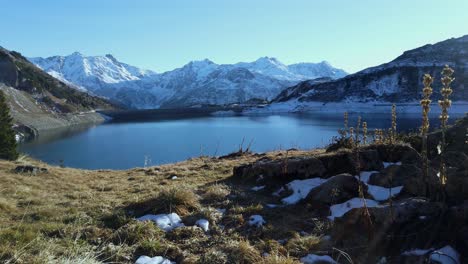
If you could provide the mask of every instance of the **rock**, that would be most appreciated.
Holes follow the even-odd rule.
[[[357,175],[357,167],[358,165],[356,161],[355,154],[347,151],[340,152],[331,154],[326,154],[316,157],[321,161],[325,167],[327,171],[326,176],[330,177],[336,175],[343,173],[349,173],[353,175]]]
[[[445,162],[447,167],[458,168],[456,169],[464,170],[468,170],[468,155],[462,152],[454,151],[447,151],[445,155]],[[431,160],[430,164],[434,169],[439,170],[440,166],[441,157],[439,154],[438,156]]]
[[[388,205],[368,208],[369,216],[365,214],[365,209],[361,208],[352,209],[343,216],[334,220],[334,227],[332,231],[332,237],[334,241],[340,241],[334,246],[343,248],[352,247],[357,244],[368,247],[369,256],[377,256],[387,254],[398,254],[409,248],[425,248],[429,242],[439,238],[437,230],[440,226],[440,218],[446,210],[444,203],[432,202],[422,198],[409,198],[394,203],[392,208]],[[372,263],[365,261],[361,262],[357,260],[360,263]],[[361,256],[363,252],[355,252]],[[428,230],[436,230],[433,232],[428,232]]]
[[[407,194],[413,196],[422,196],[426,195],[428,189],[433,190],[438,183],[438,179],[434,170],[430,170],[428,175],[427,184],[424,178],[423,170],[417,166],[410,164],[403,164],[401,165],[391,165],[389,166],[379,173],[372,174],[369,179],[369,184],[380,186],[388,188],[400,186],[403,186],[402,194]]]
[[[306,201],[310,203],[318,203],[330,205],[344,202],[354,197],[359,197],[359,182],[356,178],[349,174],[341,174],[330,178],[329,180],[319,186],[315,188],[310,192],[306,198]],[[366,192],[367,186],[363,183],[364,192]]]
[[[392,187],[401,186],[405,184],[408,181],[413,178],[423,178],[423,171],[418,167],[414,165],[403,164],[401,165],[391,165],[386,168],[379,173],[372,174],[369,180],[369,184],[376,185],[388,188]]]
[[[285,182],[295,179],[305,179],[315,177],[320,177],[325,174],[326,170],[321,161],[313,157],[309,157],[305,158],[289,158],[280,160],[268,161],[258,161],[252,164],[244,165],[234,168],[234,176],[244,179],[255,179],[261,175],[262,175],[263,181],[267,183],[271,181],[271,180]]]
[[[408,145],[402,145],[400,144],[396,145],[384,144],[380,145],[373,145],[363,148],[363,150],[376,150],[379,154],[380,159],[385,162],[401,162],[404,164],[414,164],[418,165],[422,164],[422,158],[419,153],[415,149]]]
[[[31,175],[36,175],[40,173],[48,173],[48,169],[30,165],[19,165],[21,166],[17,166],[14,171],[19,174],[26,173],[27,173]]]
[[[468,199],[468,170],[456,170],[458,171],[453,170],[448,170],[447,177],[446,193],[449,201],[454,202],[463,201]]]
[[[363,150],[359,150],[360,168],[361,171],[379,171],[383,169],[384,167],[378,151],[373,149],[365,149]]]

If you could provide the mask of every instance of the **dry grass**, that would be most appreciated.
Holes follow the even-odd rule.
[[[261,263],[262,259],[260,252],[247,241],[241,241],[239,242],[232,242],[227,248],[227,252],[229,252],[229,263],[250,264]]]
[[[133,263],[141,253],[161,254],[179,263],[194,263],[210,256],[219,255],[219,259],[240,259],[246,263],[262,260],[260,253],[254,246],[258,241],[235,243],[240,249],[233,248],[233,241],[246,241],[252,234],[245,222],[249,215],[255,213],[268,214],[260,204],[251,202],[262,198],[250,191],[251,186],[238,185],[230,180],[234,166],[251,162],[260,158],[281,159],[286,152],[272,152],[262,156],[245,155],[231,159],[217,159],[213,158],[193,159],[184,162],[149,168],[138,168],[124,171],[102,170],[94,171],[55,167],[24,157],[17,163],[0,161],[0,263],[37,263],[78,262],[82,260],[122,263]],[[174,232],[162,233],[154,224],[147,222],[143,223],[132,220],[141,213],[168,213],[172,211],[182,215],[184,223],[191,225],[200,218],[208,219],[210,223],[209,236],[198,229],[183,228]],[[49,172],[35,176],[13,173],[14,168],[22,163],[47,168]],[[271,235],[287,234],[281,230],[283,219],[276,223],[271,220]],[[288,155],[307,156],[317,152],[290,151]],[[215,208],[228,209],[223,217]],[[227,195],[235,193],[233,198],[225,199]],[[174,175],[179,177],[175,180],[169,179]],[[298,225],[297,229],[305,227]],[[203,199],[199,200],[198,193]]]
[[[298,256],[298,257],[306,255],[312,251],[317,249],[320,243],[320,237],[314,235],[300,236],[297,234],[286,243],[285,247],[292,256]]]
[[[225,200],[228,195],[230,194],[230,189],[227,185],[223,184],[216,184],[218,183],[211,185],[206,188],[204,194],[203,193],[203,198],[208,201],[220,201]]]

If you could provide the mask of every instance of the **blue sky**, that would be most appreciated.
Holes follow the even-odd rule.
[[[27,56],[39,56],[66,55],[76,51],[89,55],[113,54],[118,60],[137,66],[161,72],[182,66],[189,61],[208,58],[217,63],[229,63],[254,60],[262,56],[273,56],[285,63],[328,61],[335,66],[353,72],[391,60],[405,51],[422,45],[468,34],[468,0],[445,1],[437,0],[332,0],[324,1],[302,0],[166,0],[80,0],[75,1],[53,0],[1,0],[0,28],[2,33],[0,45],[20,52]]]

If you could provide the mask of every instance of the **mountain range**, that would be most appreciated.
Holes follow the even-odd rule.
[[[301,63],[289,65],[285,65],[275,58],[263,57],[253,62],[241,62],[234,64],[217,64],[207,59],[199,61],[192,61],[180,68],[162,73],[142,69],[120,62],[111,55],[99,56],[85,56],[77,52],[67,56],[56,56],[45,58],[29,58],[30,61],[54,77],[78,89],[107,98],[130,108],[142,109],[161,108],[191,107],[199,105],[220,105],[245,102],[252,98],[272,100],[284,89],[305,80],[325,77],[333,79],[337,79],[348,75],[345,71],[335,68],[325,61],[318,63]]]
[[[383,103],[418,103],[421,98],[422,86],[422,76],[427,72],[434,77],[433,89],[434,93],[432,97],[433,101],[440,98],[441,79],[441,72],[444,66],[448,65],[455,70],[454,76],[455,80],[452,84],[453,92],[451,99],[455,101],[468,101],[468,35],[462,37],[449,39],[435,44],[430,44],[404,52],[402,55],[387,63],[375,67],[371,67],[337,80],[307,80],[284,90],[273,100],[271,107],[291,111],[302,111],[315,103],[325,104],[332,103],[363,103],[369,105]]]

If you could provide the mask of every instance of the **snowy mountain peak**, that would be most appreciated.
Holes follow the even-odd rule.
[[[133,108],[150,108],[187,106],[203,104],[226,104],[236,102],[243,102],[253,98],[266,98],[271,99],[284,89],[301,81],[320,77],[339,78],[346,74],[343,70],[334,68],[327,63],[305,63],[298,65],[286,65],[274,57],[262,57],[252,62],[242,62],[234,64],[218,64],[208,59],[192,61],[177,69],[159,74],[120,62],[111,53],[103,56],[86,56],[78,52],[66,56],[58,56],[46,58],[29,58],[33,63],[55,77],[80,88],[85,89],[93,93],[113,99]]]

